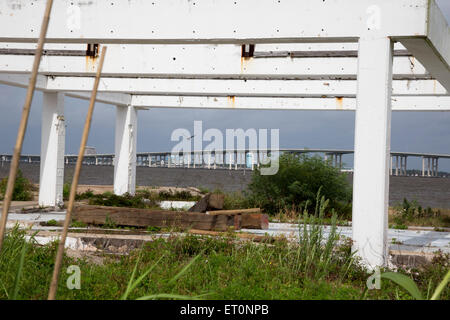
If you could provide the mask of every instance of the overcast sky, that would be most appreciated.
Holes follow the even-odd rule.
[[[204,129],[217,127],[225,133],[225,129],[250,128],[260,129],[267,128],[280,128],[280,144],[282,148],[309,148],[354,149],[354,112],[279,111],[211,110],[152,109],[148,111],[140,111],[138,123],[138,152],[157,151],[169,151],[174,144],[170,139],[172,131],[177,128],[185,128],[193,132],[193,120],[202,120]],[[450,153],[450,112],[409,113],[393,112],[391,150],[400,152]],[[0,153],[12,153],[25,96],[25,89],[0,85]],[[96,147],[98,153],[114,153],[115,106],[97,104],[95,111],[88,145]],[[66,98],[65,115],[67,128],[66,153],[76,154],[78,150],[84,121],[88,106],[88,101],[70,98]],[[28,129],[24,143],[23,154],[40,154],[40,127],[42,103],[42,93],[36,92],[34,99]],[[450,22],[450,0],[438,0],[439,4]],[[408,163],[409,168],[422,168],[420,159],[409,158]],[[439,170],[450,171],[450,160],[441,160]],[[348,156],[343,159],[348,165],[352,166],[352,157]]]

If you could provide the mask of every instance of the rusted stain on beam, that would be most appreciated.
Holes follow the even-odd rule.
[[[228,96],[227,98],[229,107],[233,108],[234,109],[236,105],[236,96]]]
[[[99,56],[98,53],[100,49],[100,45],[98,44],[88,44],[87,46],[87,50],[85,51],[86,61],[86,66],[85,68],[86,72],[96,72],[97,62]]]

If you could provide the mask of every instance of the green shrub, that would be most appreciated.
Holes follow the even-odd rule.
[[[249,185],[249,199],[254,205],[263,208],[267,213],[275,214],[281,210],[286,210],[286,208],[296,208],[301,212],[308,202],[314,207],[316,204],[316,196],[319,190],[324,197],[329,200],[329,208],[335,210],[339,215],[347,217],[351,215],[351,200],[352,196],[351,187],[345,176],[318,156],[310,157],[306,155],[296,156],[289,154],[280,156],[278,173],[274,175],[260,175],[259,170],[256,170]]]
[[[75,220],[72,220],[71,225],[69,225],[73,228],[86,228],[87,226],[87,224],[83,222]]]
[[[14,201],[29,201],[33,200],[33,196],[32,192],[34,188],[31,182],[23,176],[22,172],[19,168],[15,182],[12,199]],[[3,201],[7,188],[8,178],[3,178],[0,183],[0,190],[1,198]]]
[[[63,199],[64,201],[68,201],[70,196],[71,184],[69,183],[64,183],[63,188]]]
[[[109,192],[106,192],[100,195],[95,195],[89,199],[89,204],[92,205],[108,206],[121,207],[147,208],[153,205],[153,202],[147,204],[147,203],[143,201],[143,197],[139,195],[134,196],[127,193],[121,196],[113,194]]]
[[[49,226],[58,226],[59,223],[57,223],[59,222],[53,219],[50,219],[52,220],[47,221],[46,225]]]
[[[225,194],[224,201],[224,205],[223,210],[243,209],[249,208],[253,207],[251,202],[243,193],[239,192],[233,192],[235,193],[231,193]]]
[[[80,194],[77,194],[75,198],[77,199],[75,200],[80,200],[89,199],[93,198],[95,196],[94,192],[90,189],[88,189],[88,190]]]
[[[415,200],[409,202],[405,197],[402,203],[399,203],[393,207],[394,211],[392,215],[392,221],[397,225],[401,225],[406,226],[410,225],[421,226],[446,227],[450,227],[450,216],[441,214],[440,210],[434,210],[429,207],[425,209]]]
[[[159,192],[158,196],[158,200],[163,201],[197,201],[202,197],[198,196],[193,196],[190,192],[185,190],[172,192],[173,191],[164,191],[164,190]]]

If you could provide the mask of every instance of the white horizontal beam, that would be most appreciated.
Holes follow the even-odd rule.
[[[423,38],[405,39],[403,43],[414,56],[418,58],[421,62],[433,76],[435,78],[439,80],[446,89],[450,91],[450,29],[444,16],[436,4],[434,0],[431,0],[429,11],[428,38]]]
[[[107,93],[101,92],[97,94],[97,102],[116,105],[125,106],[129,105],[131,102],[131,95],[122,93]],[[0,74],[0,84],[2,84],[26,88],[28,87],[29,79],[29,75],[5,74]],[[66,93],[67,96],[88,100],[90,99],[90,95],[89,91],[92,91],[92,86],[90,90],[84,90],[88,92],[64,92],[71,90],[59,90]],[[47,91],[47,77],[45,76],[39,75],[37,79],[36,90],[41,91]]]
[[[108,54],[102,72],[102,77],[126,77],[201,78],[290,79],[356,79],[357,69],[357,57],[322,58],[242,58],[242,47],[235,45],[161,45],[157,46],[143,45],[110,45],[108,49]],[[88,76],[95,76],[97,63],[96,59],[84,56],[47,56],[43,55],[39,71],[43,75]],[[406,79],[431,77],[426,69],[412,57],[394,57],[394,79]],[[33,63],[33,55],[12,55],[0,54],[0,73],[30,73]],[[256,45],[255,51],[269,52],[266,48]]]
[[[96,101],[100,103],[110,104],[117,106],[129,106],[132,100],[132,96],[127,94],[117,93],[97,93]],[[85,100],[90,100],[91,96],[91,93],[85,92],[66,92],[65,95],[70,97],[77,98]]]
[[[1,74],[0,72],[0,84],[2,84],[19,87],[24,88],[28,88],[29,82],[29,75],[21,74]],[[36,86],[36,90],[42,91],[47,89],[47,85],[48,77],[43,75],[38,75],[37,78]]]
[[[105,82],[120,80],[125,79],[102,79],[97,101],[109,104],[120,105],[131,105],[143,108],[153,107],[172,108],[202,108],[221,109],[225,108],[248,109],[285,109],[318,110],[355,110],[355,98],[347,97],[342,93],[347,85],[349,90],[355,86],[355,81],[334,81],[327,85],[323,85],[326,90],[339,90],[340,94],[335,95],[343,98],[296,98],[242,97],[231,95],[227,97],[200,96],[134,95],[104,91]],[[434,90],[440,87],[434,80],[416,81],[394,81],[395,90],[399,93],[403,90],[412,90],[411,96],[393,96],[393,111],[450,111],[450,97],[446,96],[442,97],[425,97],[413,93],[417,90]],[[46,76],[39,76],[37,84],[37,90],[46,91],[63,91],[69,96],[84,99],[90,99],[89,89],[77,91],[72,87],[62,88],[58,90],[47,84]],[[0,83],[22,87],[26,87],[28,83],[28,75],[8,75],[2,74],[0,78]],[[213,83],[227,83],[231,81],[219,80],[191,80],[195,82],[200,82],[204,86]],[[314,87],[318,90],[322,81],[305,81],[309,83],[302,86],[304,90],[308,85],[311,91]],[[255,81],[246,81],[250,86],[260,82],[264,84],[278,81]],[[294,94],[297,87],[288,85],[283,90],[290,90]],[[285,84],[294,83],[299,81],[284,81]],[[262,85],[257,90],[264,90],[266,85]],[[163,83],[169,81],[164,79],[153,79],[159,80]],[[239,90],[239,84],[232,89]],[[247,87],[240,89],[252,90]],[[238,80],[232,80],[236,82],[243,82]],[[53,81],[49,79],[49,84]],[[191,95],[191,92],[185,92]]]
[[[239,109],[291,110],[312,110],[353,111],[356,109],[356,98],[275,98],[253,97],[203,97],[181,96],[156,96],[134,95],[132,98],[132,105],[137,107],[160,108],[187,108],[226,109],[230,110]],[[450,97],[393,97],[392,102],[392,111],[450,111]]]
[[[213,96],[234,96],[311,97],[333,96],[338,97],[356,97],[357,80],[292,80],[288,81],[278,80],[232,80],[204,79],[154,79],[116,78],[102,78],[99,87],[99,92],[110,92],[152,95],[178,95]],[[433,96],[449,94],[436,80],[395,80],[393,84],[393,96],[407,96],[426,95]],[[90,91],[93,86],[94,78],[90,77],[58,77],[49,77],[46,90],[55,91]]]
[[[325,41],[356,41],[359,37],[369,33],[382,36],[405,37],[426,36],[427,26],[427,15],[429,0],[377,0],[337,0],[331,1],[299,0],[216,0],[174,0],[154,1],[132,0],[90,1],[78,2],[70,0],[55,1],[47,37],[47,42],[144,43],[235,43]],[[0,41],[15,42],[33,42],[37,40],[45,4],[45,0],[15,0],[0,2]]]

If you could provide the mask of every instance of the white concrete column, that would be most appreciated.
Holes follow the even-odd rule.
[[[435,162],[435,158],[430,159],[432,160],[432,175],[433,177],[436,176],[436,169]]]
[[[63,205],[64,164],[65,144],[65,130],[64,107],[64,94],[60,93],[48,93],[44,92],[43,97],[41,139],[40,183],[39,194],[39,206],[58,206]]]
[[[425,159],[426,158],[422,157],[422,177],[426,176],[425,175]]]
[[[396,156],[396,164],[395,175],[398,176],[399,174],[399,158],[400,157]]]
[[[405,176],[409,175],[407,173],[407,156],[405,156],[404,163],[404,170]]]
[[[118,195],[122,195],[126,193],[134,194],[136,186],[136,152],[137,130],[137,110],[132,106],[125,107],[121,106],[116,106],[115,147],[114,174],[114,193]]]
[[[392,177],[393,173],[393,158],[394,157],[390,156],[390,174]]]
[[[438,162],[439,158],[436,158],[435,163],[436,172],[436,176],[438,176],[439,169],[438,168]]]
[[[390,135],[391,131],[391,102],[392,80],[393,44],[389,38],[384,38],[360,39],[359,44],[358,73],[357,103],[355,129],[355,141],[353,199],[353,234],[354,248],[367,266],[372,268],[386,264],[388,255],[387,237],[388,221]]]
[[[402,156],[400,156],[400,175],[403,176],[404,174],[404,157]]]

